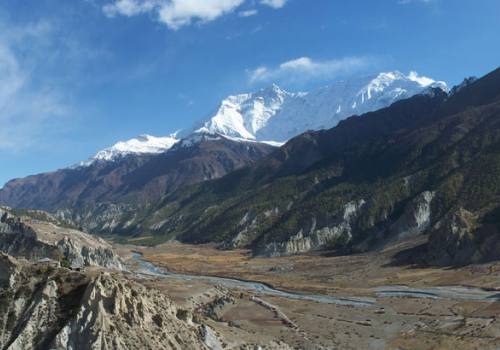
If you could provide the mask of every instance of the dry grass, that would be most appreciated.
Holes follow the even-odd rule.
[[[346,256],[325,256],[313,254],[276,258],[252,258],[247,250],[222,251],[211,245],[188,245],[177,243],[167,243],[156,247],[141,249],[146,259],[166,268],[170,271],[188,274],[222,276],[263,282],[281,289],[332,294],[350,294],[363,295],[369,293],[368,289],[375,286],[402,284],[413,286],[428,286],[461,284],[489,288],[500,288],[500,264],[494,263],[454,269],[444,268],[414,268],[406,266],[387,266],[390,259],[402,246],[394,250],[365,254]]]
[[[238,327],[232,327],[223,322],[209,321],[212,327],[229,339],[250,342],[258,338],[266,341],[282,339],[297,348],[314,348],[309,345],[315,344],[327,349],[333,348],[346,349],[382,348],[391,349],[495,349],[500,339],[500,323],[497,318],[500,307],[498,302],[487,303],[461,300],[402,298],[377,298],[378,306],[374,308],[360,308],[267,296],[262,297],[277,307],[299,327],[300,331],[294,331],[281,324],[269,311],[252,304],[246,292],[242,298],[236,298],[235,304],[227,304],[220,312],[221,321],[237,322]],[[492,263],[455,269],[439,268],[413,268],[405,266],[388,266],[392,256],[405,247],[397,247],[380,252],[348,256],[323,256],[315,254],[267,259],[262,258],[252,259],[246,250],[222,251],[211,245],[196,246],[170,243],[151,248],[121,247],[122,251],[139,250],[144,253],[145,258],[174,272],[192,274],[224,276],[265,282],[281,289],[333,294],[344,296],[371,295],[373,286],[396,284],[405,284],[410,286],[465,285],[484,287],[497,287],[500,283],[500,264]],[[148,283],[165,292],[186,307],[205,303],[221,292],[208,282],[201,280],[184,281],[155,279]]]

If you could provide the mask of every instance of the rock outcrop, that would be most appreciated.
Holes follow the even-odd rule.
[[[8,209],[2,208],[0,214],[1,218],[0,223],[0,251],[15,257],[21,257],[34,261],[47,258],[59,262],[63,262],[73,267],[97,266],[115,269],[124,269],[121,260],[112,250],[110,245],[103,240],[74,229],[61,227],[49,222],[32,219],[28,217],[20,218],[13,216]]]
[[[64,349],[71,350],[102,349],[210,349],[203,343],[201,326],[178,319],[176,305],[167,297],[158,291],[147,288],[119,274],[101,273],[93,278],[78,272],[55,268],[47,269],[45,265],[32,264],[14,259],[0,253],[0,348],[8,350],[35,349]]]
[[[436,193],[429,191],[425,191],[414,198],[405,208],[403,213],[395,223],[391,226],[390,230],[395,239],[403,239],[423,233],[430,225],[432,221],[431,203]]]
[[[429,240],[426,247],[425,263],[432,265],[439,265],[443,266],[454,265],[463,265],[471,263],[480,263],[494,260],[498,260],[500,248],[500,222],[498,214],[500,212],[498,208],[481,216],[473,213],[463,208],[459,208],[449,212],[432,227]]]
[[[429,241],[427,245],[428,249],[427,259],[430,263],[439,265],[458,264],[470,261],[479,260],[478,251],[475,242],[474,232],[477,227],[477,217],[472,213],[462,208],[460,208],[449,213],[442,219],[436,223],[432,229]]]
[[[82,243],[67,236],[57,242],[57,248],[68,261],[74,266],[99,266],[114,269],[123,269],[123,265],[117,255],[113,252],[111,248],[104,246],[98,246],[94,247],[86,245],[82,245]]]
[[[366,203],[363,199],[355,202],[350,202],[345,205],[343,209],[342,215],[338,218],[336,223],[322,228],[318,228],[316,218],[312,217],[312,222],[309,231],[305,235],[303,229],[287,240],[282,242],[272,242],[267,244],[263,250],[258,252],[258,254],[269,256],[280,256],[301,253],[318,250],[333,248],[347,244],[352,238],[353,223],[362,208]]]
[[[202,349],[206,348],[200,338],[200,332],[197,326],[191,325],[177,318],[177,308],[166,296],[154,290],[149,290],[142,286],[131,281],[114,277],[108,274],[102,274],[89,284],[83,296],[81,306],[76,316],[68,322],[56,336],[53,343],[56,348],[73,349],[85,349],[89,348],[108,349]]]

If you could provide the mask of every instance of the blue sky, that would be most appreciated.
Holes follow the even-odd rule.
[[[415,71],[452,85],[471,75],[480,76],[500,65],[500,0],[488,0],[225,0],[2,0],[0,7],[0,185],[9,179],[71,165],[118,141],[144,133],[160,136],[188,127],[215,108],[219,100],[229,94],[250,91],[275,82],[290,90],[313,88],[335,80],[388,70]]]

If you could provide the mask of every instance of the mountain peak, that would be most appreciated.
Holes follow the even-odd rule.
[[[383,72],[382,72],[378,74],[376,79],[387,80],[391,80],[405,79],[406,76],[401,72],[396,70],[395,71]]]
[[[201,127],[194,130],[195,133],[205,132],[219,134],[230,137],[249,140],[283,142],[307,130],[315,130],[333,127],[341,120],[353,115],[358,115],[385,107],[401,99],[408,98],[432,86],[440,87],[446,91],[446,84],[419,74],[412,70],[407,76],[399,71],[381,72],[372,76],[333,83],[332,85],[304,93],[287,92],[276,84],[271,85],[255,92],[231,96],[223,100],[217,110]]]
[[[410,81],[416,83],[422,87],[427,87],[433,85],[447,86],[445,82],[435,80],[426,76],[419,75],[416,71],[410,71],[408,75],[396,70],[397,71],[382,72],[377,75],[370,83],[374,85],[386,85],[391,84],[397,81]]]
[[[393,84],[398,81],[404,81],[417,83],[420,87],[427,87],[436,84],[442,85],[446,86],[446,83],[439,81],[435,81],[434,79],[424,76],[419,75],[416,71],[410,71],[408,75],[403,74],[399,71],[392,71],[388,72],[383,72],[378,74],[369,84],[371,86],[378,86],[376,87],[387,86]]]
[[[390,72],[384,72],[380,73],[374,78],[364,87],[359,91],[358,95],[361,99],[362,104],[366,103],[367,100],[371,100],[373,96],[385,96],[385,98],[390,98],[391,103],[395,102],[398,99],[407,98],[424,91],[427,87],[438,87],[447,92],[447,86],[445,82],[435,80],[425,76],[421,76],[415,71],[410,71],[407,76],[399,71],[392,71]],[[363,112],[367,112],[370,110],[366,110]]]
[[[478,80],[478,78],[473,76],[470,77],[466,78],[465,78],[462,83],[453,87],[451,90],[450,94],[452,95],[460,91],[464,88],[468,86]]]
[[[100,161],[113,161],[125,156],[134,154],[138,155],[145,154],[156,154],[165,152],[171,148],[175,144],[179,141],[174,135],[163,137],[157,137],[146,134],[142,134],[127,141],[121,141],[108,148],[102,150],[97,153],[86,161],[81,162],[78,166],[88,166]]]
[[[278,94],[284,94],[288,92],[284,90],[280,87],[280,86],[275,83],[272,83],[271,85],[261,90],[262,92],[266,92]]]

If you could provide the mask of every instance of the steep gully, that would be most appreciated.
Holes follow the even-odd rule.
[[[211,283],[221,285],[228,288],[248,291],[263,295],[280,297],[297,300],[304,300],[324,303],[344,305],[358,307],[373,307],[377,306],[377,299],[368,297],[336,297],[328,295],[312,294],[302,294],[279,290],[262,283],[223,277],[199,275],[180,274],[169,272],[144,259],[141,253],[133,253],[132,258],[138,266],[135,270],[138,274],[186,281],[193,280],[202,280]],[[500,292],[487,290],[480,288],[464,286],[446,286],[415,288],[400,285],[395,285],[391,286],[379,286],[371,289],[376,297],[403,297],[418,298],[449,299],[491,302],[500,301]]]

